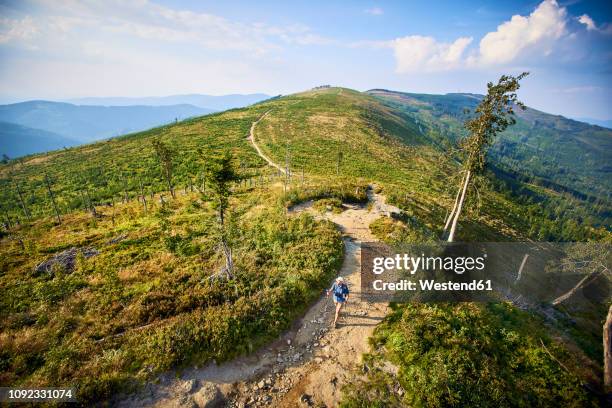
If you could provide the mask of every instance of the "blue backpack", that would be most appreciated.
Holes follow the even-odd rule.
[[[348,288],[343,284],[338,285],[337,283],[334,283],[333,292],[335,297],[340,298],[338,299],[344,300],[344,296],[348,293]]]

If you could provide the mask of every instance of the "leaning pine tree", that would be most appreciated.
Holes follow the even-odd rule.
[[[470,134],[461,142],[461,147],[464,157],[464,174],[452,209],[445,223],[443,234],[449,230],[448,237],[448,242],[453,242],[455,237],[457,225],[465,199],[466,194],[473,176],[482,172],[486,164],[486,154],[488,147],[493,141],[496,135],[515,123],[514,112],[515,105],[525,110],[524,104],[518,100],[516,92],[520,87],[520,80],[529,74],[525,72],[515,77],[502,75],[497,84],[489,82],[487,86],[488,90],[486,95],[476,108],[474,117],[465,122],[465,127]]]

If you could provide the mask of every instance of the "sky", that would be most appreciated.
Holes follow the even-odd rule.
[[[501,75],[530,71],[518,95],[530,107],[570,117],[612,119],[612,2],[579,0],[509,1],[339,1],[222,1],[116,0],[87,1],[65,0],[0,0],[0,103],[35,99],[59,100],[95,96],[158,96],[193,93],[214,94],[247,93],[288,94],[324,84],[348,87],[362,91],[379,88],[418,93],[485,92],[487,81],[495,81]]]

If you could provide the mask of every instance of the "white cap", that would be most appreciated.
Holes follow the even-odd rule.
[[[338,276],[336,279],[336,281],[343,282],[344,280],[345,279],[341,276]]]

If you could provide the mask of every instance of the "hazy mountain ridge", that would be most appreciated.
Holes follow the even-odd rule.
[[[85,142],[102,139],[149,128],[180,119],[211,113],[212,111],[189,105],[177,105],[165,107],[137,106],[124,107],[80,106],[65,103],[42,101],[32,101],[0,106],[0,121],[14,123],[24,126],[37,128],[56,133],[62,136]]]
[[[70,103],[39,100],[0,105],[0,122],[11,123],[23,127],[23,134],[19,133],[18,127],[0,128],[4,142],[1,154],[7,154],[11,157],[15,157],[52,150],[65,146],[70,146],[144,130],[175,121],[219,111],[250,105],[268,99],[268,94],[252,94],[244,95],[236,94],[216,96],[195,94],[189,95],[174,95],[163,97],[150,97],[138,98],[120,97],[100,98],[96,97],[76,99]],[[37,129],[41,131],[35,136],[41,143],[32,143],[35,132],[26,128]],[[20,146],[20,140],[24,140],[24,144]]]
[[[67,102],[79,105],[125,106],[143,105],[152,106],[163,106],[189,104],[200,108],[220,111],[238,107],[246,106],[270,98],[268,94],[256,93],[254,94],[238,94],[218,95],[192,94],[173,95],[156,97],[95,97],[79,98],[67,100]]]
[[[578,121],[587,123],[598,126],[607,128],[612,129],[612,120],[606,120],[591,118],[582,117],[578,118],[573,118]]]
[[[11,158],[23,156],[37,152],[56,150],[61,148],[74,146],[79,144],[78,140],[71,139],[52,132],[11,123],[5,122],[0,122],[0,154],[5,154]]]

